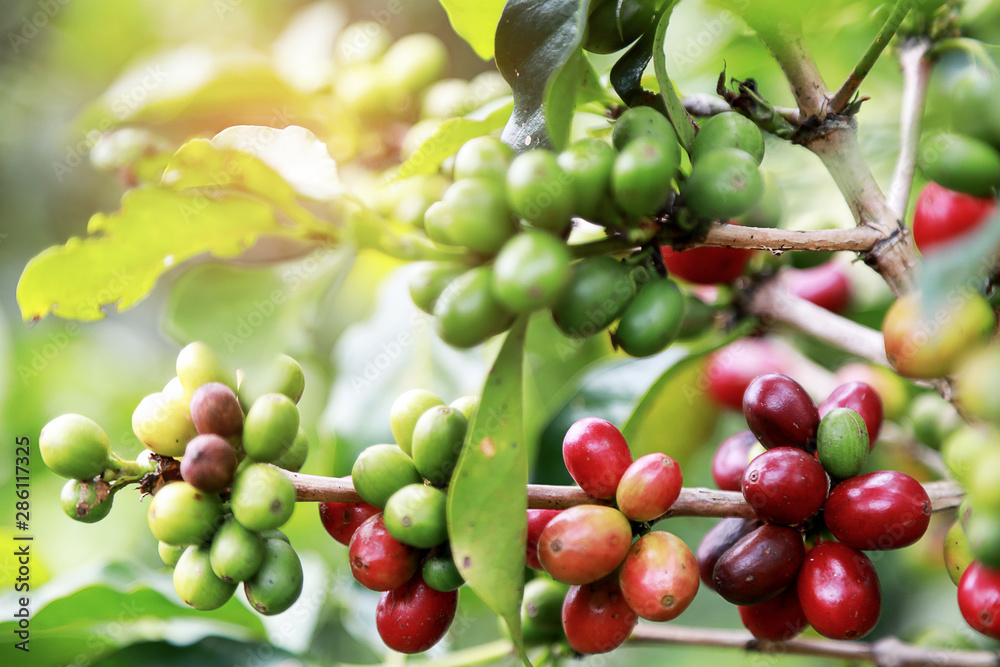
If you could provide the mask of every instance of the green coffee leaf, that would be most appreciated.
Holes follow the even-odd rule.
[[[643,92],[641,81],[644,72],[653,55],[653,49],[656,35],[656,31],[646,31],[611,68],[610,78],[611,84],[621,99],[629,106],[633,106],[636,100]]]
[[[527,523],[527,450],[524,434],[523,414],[524,358],[527,318],[522,317],[513,326],[507,336],[485,383],[479,409],[471,421],[463,452],[455,470],[448,493],[448,522],[452,553],[459,569],[473,591],[496,613],[505,620],[516,642],[520,644],[520,605],[523,589]]]
[[[666,59],[665,46],[666,32],[675,1],[671,1],[664,9],[656,28],[653,50],[654,67],[662,98],[666,108],[667,116],[676,131],[681,144],[689,153],[694,142],[694,127],[666,71]]]
[[[494,36],[497,29],[497,24],[505,4],[505,0],[440,0],[440,4],[446,10],[453,28],[476,52],[480,57],[486,60],[492,57],[494,52]]]
[[[981,288],[987,278],[995,269],[995,260],[1000,244],[1000,214],[995,214],[976,229],[957,240],[939,248],[924,258],[918,284],[920,289],[925,312],[932,313],[944,307],[950,297],[957,290]]]

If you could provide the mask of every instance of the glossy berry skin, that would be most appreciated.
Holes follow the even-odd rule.
[[[715,590],[713,575],[714,568],[720,557],[742,538],[760,526],[760,522],[756,520],[730,517],[723,519],[707,532],[699,544],[696,555],[701,581],[711,589]]]
[[[226,385],[216,382],[211,382],[198,387],[191,396],[190,409],[192,420],[199,434],[214,434],[225,438],[240,434],[243,429],[244,418],[243,411],[236,393]]]
[[[198,610],[212,610],[221,607],[231,598],[237,587],[236,582],[226,582],[215,575],[210,564],[209,548],[206,544],[198,546],[190,546],[184,550],[174,568],[173,581],[176,592],[184,603]]]
[[[400,541],[418,548],[429,549],[447,541],[446,508],[446,493],[440,489],[422,484],[410,484],[395,493],[386,504],[384,512],[386,526],[390,533]]]
[[[356,580],[371,591],[388,591],[403,585],[418,571],[420,564],[420,552],[415,548],[400,542],[391,536],[386,528],[383,516],[379,514],[367,519],[357,530],[349,542],[349,560],[352,573]]]
[[[718,559],[713,570],[714,589],[726,600],[736,605],[755,605],[769,600],[793,583],[805,556],[805,550],[800,533],[792,528],[770,524],[764,524],[740,539]]]
[[[561,621],[562,606],[570,587],[545,577],[538,577],[529,581],[525,584],[521,610],[522,638],[526,645],[550,644],[564,638]]]
[[[620,431],[608,421],[597,418],[584,418],[574,423],[568,430],[563,440],[562,451],[565,464],[574,481],[588,494],[596,498],[609,499],[614,497],[620,479],[632,462],[632,457],[627,444]]]
[[[751,382],[757,377],[768,373],[783,372],[785,364],[779,351],[774,345],[765,339],[749,338],[739,340],[712,353],[709,357],[704,370],[708,393],[714,401],[725,407],[736,410],[742,410],[744,393]]]
[[[849,408],[834,408],[821,419],[817,435],[817,458],[833,479],[846,479],[859,474],[867,460],[870,449],[870,444],[866,424],[857,412]]]
[[[638,459],[631,464],[620,480],[616,494],[616,502],[620,511],[632,521],[650,521],[664,514],[678,498],[683,482],[683,478],[681,468],[674,459],[664,453],[651,453]]]
[[[515,213],[536,227],[560,234],[569,226],[571,212],[573,208],[573,193],[570,183],[570,179],[558,164],[555,154],[542,148],[525,152],[515,157],[507,171],[506,177],[507,199]]]
[[[742,493],[759,518],[767,522],[785,525],[799,525],[814,515],[822,508],[829,491],[829,480],[823,467],[816,458],[800,449],[789,447],[777,447],[766,451],[748,464],[743,476],[741,486]]]
[[[44,426],[39,435],[39,450],[44,463],[56,474],[69,479],[87,480],[103,473],[111,453],[108,436],[98,424],[85,416],[74,414],[66,414],[55,418]]]
[[[975,630],[993,639],[1000,639],[1000,570],[988,567],[974,560],[963,573],[958,586],[958,605],[964,619]]]
[[[180,468],[182,478],[196,488],[210,492],[220,492],[232,483],[237,467],[236,453],[232,445],[222,437],[211,434],[197,435],[187,444]]]
[[[948,189],[933,182],[929,182],[920,193],[915,205],[912,232],[915,243],[920,252],[925,254],[967,234],[981,225],[997,210],[997,201],[991,197],[976,197]]]
[[[791,585],[772,599],[757,605],[739,606],[739,614],[743,624],[755,638],[773,641],[787,641],[802,632],[808,625],[798,597],[797,586]]]
[[[833,536],[846,545],[861,550],[884,550],[901,548],[914,543],[927,531],[931,513],[931,501],[921,484],[908,475],[895,471],[880,471],[853,477],[838,484],[830,494],[824,509],[825,521]]]
[[[534,509],[527,509],[527,528],[526,565],[531,568],[537,570],[544,570],[538,558],[538,542],[543,531],[551,520],[560,513],[560,510]]]
[[[639,616],[627,603],[621,591],[617,576],[612,575],[595,582],[571,587],[564,600],[562,610],[562,624],[568,643],[573,650],[583,655],[609,652],[621,645],[628,637],[637,624]]]
[[[376,627],[382,641],[391,649],[402,653],[411,654],[426,651],[441,640],[454,619],[457,608],[457,591],[441,592],[430,588],[418,575],[400,586],[381,595],[376,610]]]
[[[694,164],[684,190],[687,206],[698,216],[713,220],[723,220],[741,215],[751,209],[763,195],[763,182],[756,159],[746,152],[733,148],[723,148],[708,152]]]
[[[240,471],[232,487],[231,508],[236,520],[249,529],[259,531],[278,528],[283,525],[290,519],[295,507],[295,489],[291,481],[278,469],[262,464],[254,464]]]
[[[631,525],[624,515],[614,508],[592,505],[578,505],[563,511],[551,520],[542,532],[538,544],[538,558],[545,571],[556,580],[568,584],[588,584],[612,573],[624,559],[631,545],[632,535]]]
[[[807,554],[798,576],[797,589],[800,604],[808,622],[819,634],[832,639],[858,639],[868,634],[874,627],[879,619],[881,608],[881,595],[879,581],[873,565],[866,555],[844,544],[830,541],[817,545]]]
[[[150,530],[156,539],[172,546],[193,545],[201,544],[211,537],[221,522],[223,513],[221,500],[217,494],[204,492],[182,481],[168,484],[160,488],[153,497],[147,512],[147,520]]]
[[[743,398],[743,411],[749,428],[766,448],[783,447],[794,447],[808,451],[815,450],[815,438],[820,418],[815,404],[801,385],[785,375],[773,373],[755,378],[748,386]]]
[[[740,491],[744,471],[748,464],[748,457],[750,450],[757,442],[756,438],[751,431],[747,430],[737,433],[724,440],[717,449],[712,462],[712,476],[719,489],[729,491]]]
[[[586,338],[604,330],[620,317],[635,295],[635,287],[627,266],[610,257],[601,256],[582,260],[575,264],[571,280],[559,299],[552,307],[553,320],[563,333],[574,338]]]
[[[875,388],[865,382],[853,381],[838,386],[818,408],[821,419],[834,408],[849,408],[858,413],[864,421],[867,428],[869,441],[869,449],[873,448],[879,434],[883,419],[883,406],[881,398]]]
[[[700,585],[696,557],[681,539],[670,533],[661,531],[653,531],[643,536],[633,544],[619,571],[619,584],[628,605],[643,619],[659,622],[669,621],[680,615],[692,602]]]
[[[500,251],[494,263],[493,286],[495,296],[514,312],[524,313],[554,304],[566,288],[572,275],[569,249],[560,238],[540,230],[526,230],[509,240]]]
[[[647,137],[638,137],[622,148],[614,162],[611,175],[612,194],[615,202],[625,211],[636,216],[653,215],[666,203],[672,192],[671,182],[680,165],[680,155],[676,145],[666,145],[655,139]]]
[[[297,554],[288,542],[281,539],[272,538],[264,540],[264,557],[260,569],[251,577],[244,582],[244,592],[248,603],[259,613],[266,616],[279,614],[287,610],[298,598],[302,591],[304,580],[301,562]]]
[[[843,313],[849,306],[852,296],[852,286],[842,266],[837,262],[827,262],[816,267],[804,269],[786,269],[781,275],[782,284],[792,294],[835,313]]]
[[[273,392],[265,394],[256,400],[250,408],[245,419],[242,442],[248,457],[259,462],[270,462],[276,459],[292,445],[298,433],[300,417],[297,407],[293,400],[283,394]]]
[[[762,132],[753,121],[739,113],[732,111],[710,116],[702,125],[694,141],[691,158],[693,163],[710,152],[724,148],[733,148],[741,150],[750,155],[759,165],[763,159],[765,148]]]
[[[743,273],[754,252],[753,250],[709,247],[697,247],[679,251],[668,246],[661,248],[664,262],[670,275],[692,283],[703,284],[731,283]]]
[[[366,503],[323,502],[319,504],[319,513],[321,522],[325,530],[337,541],[345,546],[349,545],[351,538],[356,530],[369,518],[379,513],[379,509]]]
[[[422,479],[412,459],[398,446],[381,444],[369,446],[360,453],[352,466],[352,479],[353,485],[358,494],[365,502],[378,508],[384,508],[389,499],[396,491],[410,484],[422,483]],[[412,438],[412,428],[410,434]]]
[[[618,327],[613,335],[613,342],[630,356],[641,357],[650,356],[663,350],[677,338],[683,323],[686,305],[685,297],[673,280],[656,278],[642,287],[622,314]]]
[[[438,298],[434,310],[436,329],[441,339],[453,347],[468,348],[480,344],[492,336],[504,331],[513,323],[514,315],[493,293],[493,269],[489,266],[480,266],[463,273],[449,287],[446,298]]]

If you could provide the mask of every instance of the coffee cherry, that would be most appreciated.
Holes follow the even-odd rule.
[[[552,519],[560,513],[560,510],[533,509],[527,509],[527,532],[526,555],[526,565],[531,568],[537,570],[544,570],[538,558],[538,543],[541,535],[545,528]]]
[[[563,241],[545,232],[537,230],[528,230],[516,236],[507,242],[496,257],[493,269],[493,286],[496,296],[511,310],[518,313],[528,312],[554,304],[565,289],[572,275],[569,250]]]
[[[186,482],[174,482],[164,486],[154,495],[147,512],[147,523],[154,537],[160,541],[176,546],[201,544],[210,538],[222,520],[222,507],[219,495],[202,491]]]
[[[440,78],[443,72],[447,69],[449,58],[448,50],[442,41],[431,33],[413,33],[399,39],[389,46],[381,60],[379,69],[388,87],[411,93],[421,90]]]
[[[460,456],[468,425],[467,419],[458,411],[448,406],[439,406],[427,410],[418,420],[414,428],[411,447],[413,461],[421,476],[437,486],[445,486],[450,478]]]
[[[247,414],[244,426],[242,443],[248,457],[257,462],[272,462],[291,446],[298,434],[300,415],[294,402],[285,395],[277,393],[269,393],[261,397],[254,402]]]
[[[922,537],[928,526],[932,509],[931,502],[924,488],[911,476],[895,471],[880,471],[850,478],[835,486],[824,507],[824,519],[831,533],[841,542],[855,549],[870,550],[884,550],[901,548],[914,543]]]
[[[564,637],[561,619],[562,607],[570,586],[544,577],[539,577],[526,582],[524,589],[521,610],[522,639],[526,646],[550,644],[560,640]]]
[[[574,423],[567,431],[562,444],[563,459],[570,474],[578,485],[588,494],[596,498],[609,499],[614,497],[619,482],[626,469],[632,464],[632,458],[627,443],[619,430],[608,421],[597,418],[584,418]]]
[[[456,152],[453,172],[455,180],[476,177],[492,180],[498,182],[504,181],[510,164],[514,156],[513,150],[501,140],[494,137],[484,136],[470,139]]]
[[[363,450],[354,463],[352,470],[353,486],[360,497],[367,503],[380,509],[384,508],[389,498],[398,490],[409,484],[419,484],[423,481],[412,460],[398,447],[391,445],[374,445]]]
[[[209,492],[219,492],[227,488],[232,483],[237,467],[236,451],[228,441],[217,435],[206,434],[196,436],[187,444],[180,468],[182,478],[196,488]]]
[[[385,505],[385,522],[390,534],[402,542],[420,548],[432,548],[447,541],[446,494],[439,489],[421,484],[411,484],[402,488],[391,496]]]
[[[829,480],[823,467],[816,458],[800,449],[789,447],[777,447],[768,450],[749,463],[742,478],[741,487],[743,495],[758,517],[771,523],[786,525],[798,525],[815,515],[822,507],[829,491]]]
[[[412,654],[426,651],[441,640],[454,619],[457,607],[457,591],[442,592],[432,589],[417,575],[396,589],[382,593],[376,609],[376,627],[382,641],[392,650],[407,654]]]
[[[466,419],[470,424],[478,409],[480,404],[480,397],[475,395],[466,395],[452,401],[449,406],[459,411]]]
[[[248,530],[230,516],[225,521],[213,537],[210,549],[210,561],[213,572],[222,580],[228,582],[241,582],[251,577],[259,570],[264,558],[264,540],[259,533]]]
[[[941,446],[942,456],[949,473],[957,481],[964,486],[969,486],[973,471],[977,469],[980,461],[992,450],[1000,434],[994,427],[982,424],[964,424],[948,437]]]
[[[111,452],[108,437],[101,427],[87,417],[75,414],[64,414],[45,424],[39,435],[39,451],[46,466],[60,476],[71,479],[87,480],[103,473],[107,465]]]
[[[768,449],[782,446],[814,451],[816,433],[819,423],[818,409],[806,391],[796,382],[785,375],[772,373],[755,378],[748,386],[743,398],[743,411],[749,428],[763,445]]]
[[[683,480],[681,468],[674,459],[664,453],[652,453],[639,458],[630,465],[621,478],[616,493],[616,503],[620,511],[632,521],[650,521],[663,515],[679,497]]]
[[[242,432],[244,416],[239,401],[235,392],[225,385],[217,382],[211,382],[203,385],[194,391],[191,398],[190,409],[192,420],[199,435],[212,434],[225,438],[238,435]]]
[[[693,167],[684,190],[687,205],[697,216],[713,220],[725,220],[739,215],[749,210],[763,195],[763,183],[755,158],[738,149],[724,148],[706,153]]]
[[[920,166],[929,179],[947,188],[978,197],[988,197],[1000,183],[1000,154],[990,145],[972,137],[959,134],[942,133],[923,139],[922,144]]]
[[[670,533],[661,531],[653,531],[643,536],[633,544],[619,571],[619,582],[623,596],[628,604],[641,618],[652,621],[663,622],[676,618],[689,606],[697,593],[699,582],[697,561],[690,549],[681,539]]]
[[[189,606],[199,610],[212,610],[223,606],[233,595],[237,587],[236,583],[226,582],[216,576],[211,568],[209,547],[205,545],[187,547],[179,559],[174,569],[173,576],[174,587],[181,600]]]
[[[425,558],[421,566],[421,576],[427,585],[436,591],[445,592],[455,591],[463,585],[465,581],[458,569],[448,548],[444,547],[434,551]]]
[[[390,427],[397,445],[405,454],[410,455],[413,432],[416,424],[421,415],[431,408],[437,406],[443,406],[444,402],[439,396],[427,390],[417,389],[405,392],[395,399],[390,409]]]
[[[758,520],[729,517],[723,519],[705,534],[700,543],[696,553],[700,577],[702,582],[711,589],[715,591],[715,584],[713,578],[713,571],[719,558],[745,536],[761,525]]]
[[[983,508],[976,508],[966,520],[964,525],[964,529],[969,549],[975,559],[987,567],[1000,568],[1000,512]]]
[[[749,261],[755,251],[734,248],[697,247],[683,250],[676,250],[669,246],[664,246],[661,250],[664,263],[671,276],[696,284],[705,284],[730,283],[743,274]]]
[[[766,339],[746,338],[736,341],[710,354],[703,373],[707,381],[708,395],[721,405],[736,410],[742,410],[745,391],[751,382],[757,377],[768,373],[783,372],[785,364],[779,351]]]
[[[970,627],[984,635],[993,639],[1000,639],[1000,569],[993,569],[973,560],[962,576],[958,586],[958,603],[961,614]]]
[[[678,340],[686,340],[700,337],[714,328],[720,308],[708,303],[698,296],[689,293],[685,295],[685,310],[683,322],[677,335]]]
[[[614,508],[592,505],[578,505],[563,511],[549,522],[541,534],[538,544],[538,558],[545,571],[556,580],[569,584],[584,584],[593,582],[613,572],[624,559],[631,545],[632,530],[627,518]]]
[[[832,410],[836,408],[848,408],[854,411],[861,417],[865,424],[868,438],[869,450],[873,448],[881,428],[884,413],[882,400],[878,391],[871,385],[865,382],[857,381],[852,381],[839,385],[818,408],[820,417],[824,417]]]
[[[345,546],[349,545],[351,538],[356,530],[369,518],[379,513],[378,509],[366,503],[322,502],[318,504],[321,522],[326,531],[337,541]]]
[[[569,179],[573,195],[572,213],[589,220],[595,220],[599,214],[603,203],[608,195],[612,169],[616,155],[614,148],[604,141],[594,138],[587,138],[573,143],[564,151],[557,156],[557,162]]]
[[[538,228],[560,234],[568,228],[573,207],[573,192],[569,177],[559,165],[554,154],[546,150],[538,149],[519,154],[512,162],[506,174],[506,188],[508,201],[516,214]]]
[[[109,484],[101,480],[93,480],[85,481],[70,479],[63,486],[60,495],[60,501],[63,512],[70,518],[85,523],[95,523],[107,516],[111,509],[113,502],[113,497]]]
[[[911,401],[907,383],[889,368],[858,362],[852,362],[841,367],[835,374],[835,378],[842,383],[860,382],[871,386],[880,399],[883,412],[883,418],[898,421],[905,413]],[[869,437],[873,436],[875,421],[869,421],[871,416],[864,404],[857,406],[845,403],[836,407],[850,407],[861,414],[869,428]],[[832,402],[832,394],[824,403]]]
[[[183,348],[178,354],[176,361],[176,373],[187,397],[190,398],[199,387],[210,382],[222,383],[235,391],[236,387],[235,375],[229,371],[210,347],[203,342],[192,342]]]
[[[881,608],[881,595],[879,581],[873,565],[866,555],[840,542],[825,542],[814,547],[806,556],[797,581],[798,598],[807,621],[819,634],[832,639],[861,639],[873,629],[879,619]]]
[[[568,284],[559,299],[552,307],[553,318],[560,331],[573,338],[586,338],[602,331],[619,318],[634,297],[635,287],[627,266],[607,256],[601,256],[582,260],[575,265]]]
[[[291,481],[277,469],[261,464],[253,464],[240,471],[233,485],[231,497],[231,509],[237,521],[250,530],[259,531],[277,528],[283,525],[290,519],[295,507],[295,489]]]
[[[305,377],[301,365],[293,358],[284,354],[279,354],[265,367],[246,377],[242,380],[237,394],[244,411],[248,411],[254,403],[266,394],[282,394],[297,404],[304,392],[305,384]]]
[[[773,641],[787,641],[802,632],[808,625],[798,597],[797,587],[793,584],[773,598],[757,605],[739,606],[739,614],[743,624],[755,638]]]
[[[148,449],[163,456],[178,457],[182,456],[187,443],[198,434],[192,419],[187,398],[183,396],[169,396],[160,392],[144,397],[133,413],[131,423],[134,434]]]
[[[737,433],[724,440],[718,447],[712,461],[712,476],[719,489],[729,491],[740,491],[744,471],[748,464],[748,457],[750,449],[758,442],[752,432],[745,430]]]
[[[963,358],[956,370],[954,384],[955,402],[961,409],[963,414],[993,423],[1000,423],[1000,350],[994,344],[971,352]],[[949,418],[959,421],[954,406],[946,403],[947,408],[944,412]]]
[[[721,149],[738,149],[750,155],[758,165],[762,162],[765,149],[763,134],[752,120],[736,112],[726,112],[709,117],[702,125],[695,139],[691,156],[692,162],[696,162],[710,152]]]
[[[996,146],[1000,146],[1000,123],[994,113],[996,101],[1000,95],[1000,83],[991,68],[974,66],[966,68],[955,85],[953,95],[954,103],[951,107],[954,128],[961,128],[962,133]]]
[[[514,315],[496,296],[493,290],[493,268],[488,266],[481,266],[470,270],[458,277],[449,288],[448,297],[439,299],[435,306],[436,330],[441,339],[453,347],[468,348],[479,344],[491,337],[508,329],[513,321]]]
[[[991,197],[976,197],[947,189],[933,182],[929,182],[922,190],[915,203],[912,231],[914,241],[920,252],[926,254],[944,246],[949,242],[961,238],[980,226],[997,211],[997,201]]]
[[[416,573],[420,566],[420,552],[415,548],[399,541],[390,534],[386,527],[383,514],[376,514],[368,519],[356,530],[349,543],[349,560],[352,573],[355,579],[365,587],[375,591],[387,591],[402,585]]]
[[[468,248],[477,253],[490,256],[496,254],[508,239],[515,235],[517,228],[512,218],[502,183],[492,180],[477,177],[458,180],[447,189],[441,201],[447,208],[446,234],[451,243]],[[425,218],[425,225],[430,222],[429,217],[436,204],[429,209]]]
[[[587,584],[571,586],[564,600],[562,608],[562,627],[570,647],[578,653],[586,655],[609,652],[621,645],[628,637],[637,624],[638,616],[625,600],[616,575],[610,575],[600,580]]]
[[[956,521],[944,536],[943,554],[946,570],[953,583],[957,586],[964,572],[973,561],[974,556],[969,546],[961,521]]]
[[[713,570],[714,589],[726,600],[737,605],[752,605],[764,602],[774,597],[794,582],[805,555],[802,538],[798,531],[788,527],[769,524],[764,524],[741,538],[719,558]]]
[[[305,462],[309,452],[309,441],[308,436],[300,426],[297,431],[296,436],[291,445],[277,458],[272,461],[272,464],[277,467],[294,472],[300,471]]]
[[[613,334],[613,341],[630,356],[641,357],[650,356],[663,350],[676,339],[684,319],[685,299],[675,282],[669,279],[655,279],[641,288],[622,314],[617,330]]]
[[[645,137],[650,138],[664,146],[677,146],[678,163],[680,158],[680,150],[676,133],[666,116],[653,108],[644,106],[628,108],[618,119],[615,123],[612,134],[612,142],[615,149],[621,151],[630,143],[638,138]]]
[[[635,216],[649,216],[658,212],[666,203],[672,193],[671,183],[678,170],[680,163],[680,156],[676,144],[666,144],[649,137],[638,137],[624,146],[614,161],[611,176],[612,195],[615,203],[623,210]]]
[[[803,269],[788,268],[781,272],[781,282],[787,291],[796,296],[835,313],[844,313],[850,304],[852,296],[851,284],[841,264],[837,262],[826,262],[815,267]]]
[[[418,262],[410,276],[409,285],[409,291],[414,304],[422,311],[428,314],[433,314],[435,305],[437,301],[453,281],[467,269],[465,266],[441,262],[431,262]]]
[[[265,539],[264,544],[264,555],[262,564],[256,573],[244,582],[244,592],[248,603],[257,611],[263,615],[269,616],[279,614],[287,610],[298,598],[302,590],[304,581],[301,560],[288,542],[280,539]]]
[[[1000,469],[1000,448],[994,446],[983,453],[968,477],[966,489],[977,511],[987,511],[993,513],[1000,513],[1000,487],[997,483]]]
[[[171,568],[175,567],[181,556],[188,547],[182,546],[175,546],[167,544],[163,542],[158,542],[158,553],[165,565]]]
[[[851,408],[834,408],[821,419],[817,433],[817,457],[824,468],[834,479],[846,479],[859,474],[868,457],[870,443],[867,427],[859,414]]]

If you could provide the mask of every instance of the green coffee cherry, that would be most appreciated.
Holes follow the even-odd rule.
[[[412,459],[398,447],[391,445],[374,445],[363,450],[354,463],[352,470],[352,479],[355,490],[365,502],[378,508],[384,508],[390,497],[398,490],[408,485],[422,483],[422,479]]]
[[[264,556],[264,541],[260,534],[246,528],[230,515],[216,533],[211,544],[210,559],[212,570],[222,580],[228,582],[241,582],[253,576],[261,566]]]
[[[946,569],[953,583],[957,586],[963,573],[974,558],[960,521],[956,521],[945,535],[943,549],[943,553]]]
[[[647,137],[666,147],[675,146],[678,152],[677,159],[678,164],[680,160],[680,150],[677,136],[669,120],[660,112],[652,108],[644,106],[629,108],[619,117],[614,126],[612,137],[613,146],[620,151],[638,137]]]
[[[715,150],[706,154],[693,166],[684,191],[687,205],[699,216],[714,220],[725,220],[746,213],[763,195],[763,182],[754,158],[741,150],[728,148]]]
[[[561,611],[566,595],[569,591],[569,585],[554,581],[546,577],[539,577],[530,581],[525,584],[521,610],[521,617],[523,640],[526,645],[550,644],[565,638],[561,622]]]
[[[473,177],[485,178],[498,182],[504,182],[510,164],[514,157],[514,152],[509,146],[499,139],[494,137],[485,136],[471,139],[460,148],[455,156],[454,171],[455,180]]]
[[[460,456],[468,426],[468,421],[462,413],[454,408],[441,406],[429,409],[419,418],[414,428],[412,443],[412,457],[418,471],[422,476],[436,486],[445,486],[450,478]]]
[[[216,576],[211,568],[209,550],[207,545],[187,547],[174,567],[173,582],[178,595],[184,603],[198,610],[212,610],[223,606],[232,596],[235,591],[237,584],[223,581]]]
[[[685,315],[677,337],[682,340],[696,337],[705,333],[714,325],[717,312],[717,308],[707,303],[694,295],[688,294],[685,297]]]
[[[756,227],[775,228],[779,227],[783,219],[785,206],[783,192],[772,172],[761,170],[763,185],[763,193],[760,199],[747,211],[736,218],[743,226]],[[832,251],[786,252],[791,264],[797,268],[807,268],[818,265],[827,261],[832,257]]]
[[[448,51],[440,39],[430,33],[415,33],[401,38],[391,45],[382,58],[379,68],[387,84],[392,87],[408,92],[415,92],[426,87],[441,77],[448,65]]]
[[[480,266],[464,273],[453,282],[447,293],[447,298],[440,298],[435,305],[436,331],[443,341],[456,348],[470,348],[483,342],[495,335],[507,330],[513,322],[515,316],[495,295],[493,287],[493,269],[488,266]]]
[[[261,566],[254,576],[244,582],[244,590],[248,602],[262,615],[275,615],[287,610],[298,598],[301,593],[303,585],[303,570],[298,556],[288,542],[278,539],[267,539],[264,544],[264,554]]]
[[[298,433],[300,417],[296,404],[284,394],[270,393],[259,398],[251,407],[245,418],[242,441],[245,452],[252,460],[260,462],[270,462],[276,459],[292,445]]]
[[[386,504],[384,514],[386,527],[391,536],[403,543],[419,548],[432,548],[447,541],[446,504],[446,494],[439,489],[421,484],[409,484],[392,495]]]
[[[675,340],[683,322],[685,311],[685,297],[673,280],[657,278],[641,288],[635,298],[622,314],[618,327],[613,336],[615,343],[630,356],[641,357],[653,355],[663,350]]]
[[[448,263],[427,261],[429,262],[417,262],[409,281],[409,291],[414,304],[425,313],[432,314],[437,300],[447,288],[456,278],[467,270],[465,266]]]
[[[450,186],[443,196],[442,201],[447,207],[446,216],[442,223],[443,232],[449,243],[466,247],[480,254],[493,255],[518,231],[512,218],[502,183],[482,178],[475,177],[458,180]],[[433,222],[425,215],[425,226]],[[428,209],[428,217],[437,204]],[[427,233],[432,233],[428,226]]]
[[[575,265],[573,274],[568,286],[559,300],[552,308],[553,319],[560,330],[569,337],[585,338],[604,330],[620,317],[635,295],[635,288],[627,266],[607,256],[602,256],[582,260]]]
[[[172,568],[176,566],[181,556],[188,547],[170,545],[163,542],[158,542],[158,554],[165,565]]]
[[[991,568],[1000,568],[1000,512],[988,511],[975,507],[963,526],[969,548],[975,560],[976,560]]]
[[[1000,446],[994,442],[990,449],[982,453],[968,477],[968,484],[966,488],[976,511],[987,512],[1000,516],[1000,486],[997,482],[998,471],[1000,471]]]
[[[473,395],[469,395],[460,397],[451,403],[450,407],[454,408],[463,414],[468,422],[471,422],[480,403],[480,397]]]
[[[614,161],[611,178],[612,193],[615,203],[622,209],[635,216],[651,216],[662,208],[672,193],[672,181],[680,165],[680,152],[677,144],[668,144],[650,137],[637,137],[624,146]]]
[[[96,422],[84,416],[76,414],[64,414],[47,423],[40,432],[38,444],[43,462],[56,474],[69,479],[87,480],[102,474],[106,468],[111,452],[107,435]]]
[[[252,464],[238,472],[231,494],[231,509],[236,520],[249,530],[260,531],[277,528],[285,524],[293,513],[295,504],[295,489],[291,481],[277,469],[261,464]]]
[[[752,156],[759,166],[763,158],[765,148],[763,134],[754,122],[741,114],[731,111],[712,116],[703,124],[694,141],[691,158],[693,164],[709,152],[724,148],[733,148],[741,150]]]
[[[279,354],[266,368],[262,368],[256,373],[244,377],[239,387],[238,396],[244,411],[248,411],[251,406],[264,395],[270,393],[275,393],[284,395],[297,404],[304,392],[305,384],[304,372],[300,364],[289,355]]]
[[[831,477],[838,479],[846,479],[859,474],[867,459],[869,451],[869,438],[866,424],[857,412],[849,408],[834,408],[821,419],[817,432],[817,457]]]
[[[922,169],[927,177],[947,188],[979,197],[989,197],[994,189],[1000,185],[1000,153],[990,145],[977,139],[959,134],[939,134],[922,140],[918,160]]]
[[[60,496],[61,505],[65,514],[72,519],[85,523],[95,523],[107,516],[111,509],[113,502],[113,496],[109,485],[102,480],[84,481],[71,479],[63,486]]]
[[[413,430],[418,419],[424,412],[435,406],[444,405],[444,401],[438,396],[429,390],[416,389],[405,392],[395,399],[390,409],[390,428],[397,445],[405,454],[410,455]]]
[[[610,186],[612,169],[616,155],[615,151],[607,142],[594,138],[587,138],[574,143],[557,156],[557,162],[569,178],[573,196],[572,213],[589,220],[596,220],[600,214],[602,204],[607,198]]]
[[[183,481],[164,485],[154,496],[147,511],[147,522],[152,533],[159,541],[175,546],[196,545],[208,541],[214,533],[222,519],[222,502],[217,494],[204,492]]]
[[[436,243],[446,245],[458,245],[457,241],[452,238],[451,231],[453,224],[453,218],[452,209],[449,203],[440,200],[431,204],[424,213],[422,226],[428,238]]]
[[[995,428],[984,425],[964,425],[957,429],[946,439],[941,448],[942,456],[948,471],[954,479],[964,486],[968,488],[974,470],[979,466],[979,462],[995,447],[1000,435]]]
[[[465,582],[454,561],[449,549],[442,549],[427,556],[421,567],[421,576],[426,584],[433,589],[442,592],[454,591],[461,587]]]
[[[182,349],[177,356],[176,365],[176,371],[185,392],[189,398],[199,386],[209,382],[219,382],[236,391],[235,374],[227,369],[212,349],[206,344],[199,342],[193,342]]]
[[[294,472],[300,471],[309,453],[309,441],[308,436],[300,426],[293,442],[272,464],[280,468]]]
[[[554,154],[544,149],[536,149],[521,154],[514,159],[506,175],[507,198],[515,213],[536,227],[561,234],[569,227],[574,203],[571,179],[559,165]]]
[[[132,414],[132,429],[137,438],[150,450],[163,456],[176,457],[182,456],[188,442],[198,434],[190,413],[188,397],[170,397],[162,393],[155,393],[143,398]]]
[[[927,392],[917,395],[909,404],[907,414],[915,435],[922,443],[934,449],[940,450],[945,440],[964,423],[953,405],[935,392]],[[956,380],[956,385],[961,386],[962,379],[960,375]]]
[[[537,230],[528,230],[516,236],[506,243],[496,258],[493,270],[493,286],[496,296],[513,312],[524,313],[551,305],[557,300],[570,280],[572,273],[569,250],[563,241],[545,232]]]

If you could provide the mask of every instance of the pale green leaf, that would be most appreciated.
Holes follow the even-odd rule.
[[[498,21],[505,4],[505,0],[439,0],[449,17],[452,26],[456,33],[468,42],[478,55],[485,60],[493,57],[494,47],[494,37]]]

